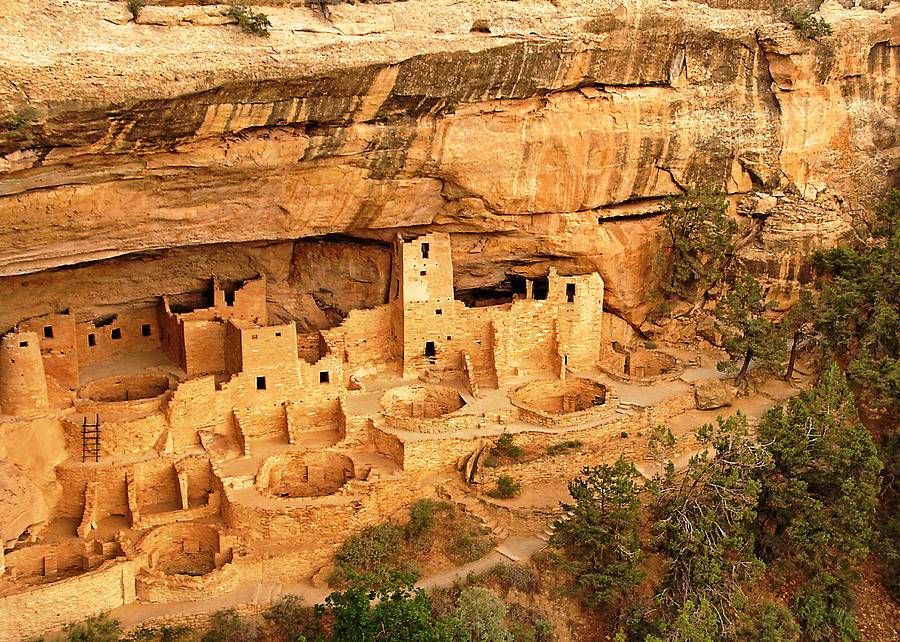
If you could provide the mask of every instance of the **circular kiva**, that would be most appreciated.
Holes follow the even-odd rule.
[[[399,416],[426,418],[436,418],[462,408],[465,404],[459,392],[449,387],[438,385],[410,385],[392,389],[382,396],[380,402],[383,409],[388,413]]]
[[[271,456],[263,463],[257,476],[256,484],[259,491],[277,497],[289,498],[320,497],[334,494],[349,480],[355,478],[355,467],[351,458],[342,454],[330,452],[322,452],[316,453],[282,453]]]
[[[230,560],[230,551],[222,551],[220,545],[220,535],[217,529],[209,525],[197,523],[178,523],[159,527],[146,536],[140,545],[140,550],[148,555],[148,568],[163,575],[178,575],[199,576],[206,575]]]
[[[412,385],[395,388],[385,393],[380,400],[387,423],[396,428],[415,432],[432,433],[452,432],[468,427],[470,420],[475,419],[476,415],[450,415],[465,406],[465,402],[457,390],[446,386],[427,384],[425,385]]]
[[[165,375],[149,374],[145,375],[110,377],[93,381],[82,388],[79,395],[82,399],[105,403],[130,401],[157,397],[167,392],[170,386],[169,378]]]
[[[629,355],[626,361],[626,368],[625,375],[640,378],[648,378],[660,376],[675,371],[679,364],[677,358],[672,355],[656,350],[643,349],[634,352]]]
[[[567,378],[562,380],[554,379],[533,381],[516,388],[511,395],[513,401],[516,405],[531,411],[548,415],[563,416],[599,407],[606,403],[608,390],[606,386],[593,380],[582,378]]]

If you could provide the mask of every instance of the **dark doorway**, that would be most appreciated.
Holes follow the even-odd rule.
[[[436,349],[434,341],[428,341],[425,345],[424,353],[426,357],[432,358],[436,357]]]
[[[575,296],[575,284],[571,283],[566,283],[566,297],[568,303],[573,303]]]

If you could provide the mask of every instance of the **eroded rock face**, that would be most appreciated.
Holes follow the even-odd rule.
[[[266,40],[243,34],[212,8],[152,7],[137,24],[130,23],[123,3],[46,0],[37,3],[1,2],[8,20],[0,27],[6,53],[0,63],[0,113],[9,114],[0,143],[0,276],[21,275],[130,254],[133,283],[113,302],[109,279],[122,263],[95,271],[102,279],[80,283],[79,305],[99,306],[176,291],[199,291],[210,268],[235,279],[268,272],[274,315],[322,328],[350,308],[382,303],[388,277],[382,244],[398,232],[451,231],[458,289],[502,287],[510,275],[543,276],[553,264],[563,273],[599,270],[606,283],[606,307],[638,326],[648,310],[649,258],[655,247],[657,199],[699,179],[719,181],[733,193],[820,181],[866,206],[898,165],[897,113],[900,96],[900,8],[895,4],[880,12],[823,4],[822,14],[834,27],[834,36],[807,42],[767,11],[707,7],[688,2],[615,3],[606,1],[457,3],[423,1],[334,7],[331,21],[309,8],[267,7],[274,28]],[[3,280],[0,298],[43,279],[57,310],[69,306],[62,288],[40,275]],[[295,240],[341,233],[342,240],[322,247]],[[89,266],[55,275],[85,275]]]
[[[47,519],[48,510],[42,494],[19,468],[8,462],[0,460],[0,544],[17,538],[30,527]]]

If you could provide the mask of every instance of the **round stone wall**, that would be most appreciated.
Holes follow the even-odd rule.
[[[349,480],[355,478],[355,468],[351,458],[338,453],[322,452],[318,453],[283,453],[271,456],[263,464],[257,477],[257,489],[261,492],[277,497],[289,498],[320,497],[334,494]]]
[[[617,397],[603,384],[586,378],[568,378],[563,380],[541,380],[528,383],[518,387],[510,395],[511,401],[518,407],[520,418],[526,421],[543,425],[566,426],[602,418],[616,403]]]
[[[627,365],[625,375],[640,378],[648,378],[661,376],[675,371],[678,367],[678,360],[672,355],[656,350],[650,350],[646,349],[636,351],[630,354],[626,362]]]
[[[383,409],[388,413],[395,416],[430,419],[440,417],[463,407],[465,403],[458,391],[450,387],[438,385],[410,385],[392,389],[382,396],[380,402]]]
[[[83,399],[95,402],[106,403],[126,402],[136,400],[156,398],[167,392],[171,383],[166,375],[142,375],[110,377],[93,381],[82,388],[79,395]]]

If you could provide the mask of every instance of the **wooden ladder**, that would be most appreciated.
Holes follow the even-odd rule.
[[[93,458],[95,462],[99,461],[100,449],[99,415],[95,413],[95,418],[93,423],[88,423],[87,417],[83,417],[82,448],[82,462],[86,462],[89,458]]]

